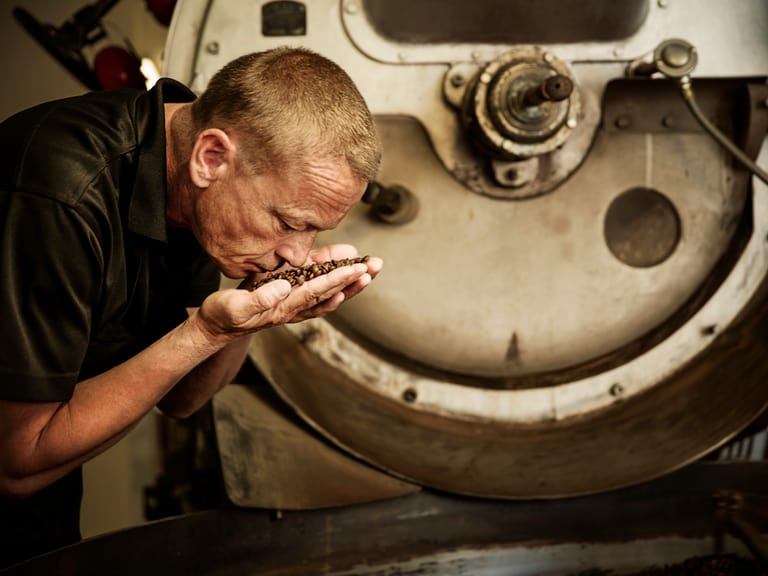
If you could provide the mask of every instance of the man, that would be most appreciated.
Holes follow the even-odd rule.
[[[248,285],[269,270],[358,255],[352,246],[336,245],[311,251],[317,232],[335,227],[360,197],[378,169],[380,154],[371,115],[351,80],[337,65],[307,50],[283,48],[241,57],[219,71],[199,98],[171,79],[162,79],[150,92],[95,93],[40,105],[0,123],[0,310],[0,566],[79,540],[81,464],[115,444],[155,406],[174,417],[190,416],[232,378],[244,360],[250,333],[273,326],[326,314],[362,290],[381,269],[381,259],[343,267],[292,289],[286,280],[273,281],[253,291],[238,289],[218,290],[219,271]]]

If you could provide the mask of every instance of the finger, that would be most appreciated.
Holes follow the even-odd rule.
[[[308,281],[294,290],[289,299],[291,304],[295,306],[297,311],[310,309],[327,300],[358,280],[361,276],[366,274],[366,267],[363,263],[350,266],[344,266]]]
[[[321,317],[335,311],[346,299],[343,292],[337,292],[336,294],[312,307],[304,311],[296,317],[299,320]]]
[[[358,251],[353,245],[347,244],[334,244],[323,246],[311,251],[309,257],[310,263],[319,263],[334,259],[338,260],[346,258],[353,258],[358,256]]]
[[[238,289],[242,289],[251,290],[255,282],[257,281],[258,273],[252,272],[242,280],[238,286]]]
[[[371,278],[375,278],[378,273],[383,269],[383,259],[376,257],[371,257],[364,263],[367,265],[368,273],[371,277]]]
[[[265,284],[252,292],[253,303],[262,310],[270,309],[274,307],[279,303],[287,298],[291,292],[291,285],[287,280],[281,279],[276,279]]]
[[[344,289],[345,298],[348,300],[359,293],[370,284],[370,283],[383,268],[383,262],[382,258],[372,257],[365,263],[368,269],[366,274],[362,275],[358,280]]]
[[[363,289],[369,285],[372,280],[370,274],[366,273],[361,276],[358,280],[344,288],[343,293],[346,300],[351,298],[360,293]]]
[[[310,318],[315,318],[319,316],[324,316],[336,310],[346,299],[343,292],[338,292],[326,300],[324,300],[315,306],[306,311]]]

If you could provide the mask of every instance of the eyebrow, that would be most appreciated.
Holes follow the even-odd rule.
[[[316,230],[318,231],[331,229],[329,228],[323,228],[305,218],[301,215],[289,214],[283,211],[275,210],[273,212],[275,216],[282,220],[291,227],[299,231],[312,231]]]
[[[303,231],[306,230],[316,230],[320,232],[327,230],[334,230],[339,224],[339,222],[334,222],[332,226],[325,226],[313,219],[316,213],[309,210],[297,209],[296,213],[286,213],[285,210],[276,210],[273,211],[277,217],[282,219],[290,226],[297,222],[301,222],[304,227],[299,229]]]

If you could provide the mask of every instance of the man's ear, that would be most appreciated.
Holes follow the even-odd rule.
[[[194,185],[200,188],[206,188],[214,181],[223,177],[226,171],[234,169],[235,146],[227,133],[220,129],[210,128],[199,133],[193,147],[189,164],[190,177]]]

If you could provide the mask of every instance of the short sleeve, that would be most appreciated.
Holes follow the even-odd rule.
[[[102,254],[91,229],[72,207],[48,198],[22,192],[0,191],[0,224],[3,240],[0,246],[0,308],[3,318],[0,333],[0,399],[21,401],[63,401],[69,398],[78,379],[80,367],[87,352],[93,306],[98,300],[101,289]]]

